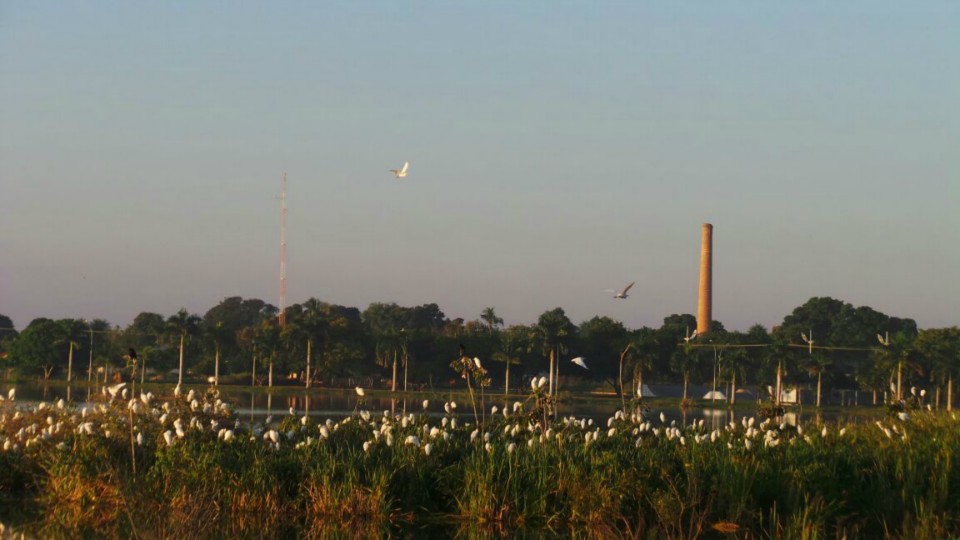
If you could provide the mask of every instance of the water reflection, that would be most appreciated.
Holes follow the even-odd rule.
[[[336,420],[350,415],[361,409],[380,414],[424,413],[433,418],[445,416],[444,403],[452,400],[459,401],[455,415],[465,419],[473,419],[473,410],[466,396],[449,392],[439,392],[406,398],[377,394],[359,397],[353,389],[306,389],[278,387],[270,391],[262,386],[252,390],[248,387],[220,386],[221,398],[233,406],[242,420],[253,423],[262,422],[269,416],[279,419],[293,411],[298,416],[306,415],[312,418]],[[645,400],[643,412],[657,422],[662,412],[669,423],[686,426],[701,419],[712,431],[732,422],[739,423],[743,417],[756,417],[758,412],[750,405],[734,409],[705,402],[703,408],[679,409],[672,400],[660,405],[658,399]],[[54,402],[61,398],[83,405],[102,392],[100,386],[83,382],[77,385],[25,383],[16,384],[19,402],[26,404],[39,401]],[[802,422],[837,421],[855,423],[872,420],[884,414],[884,407],[832,408],[824,412],[810,406],[788,409],[781,420],[792,426]],[[558,407],[558,417],[573,416],[605,422],[621,405],[614,399],[578,399],[561,401]],[[477,414],[488,418],[494,405],[500,414],[505,410],[512,411],[514,402],[524,402],[530,398],[526,395],[516,395],[505,401],[501,395],[494,398],[487,396],[482,405],[478,399]],[[148,383],[146,389],[159,394],[172,392],[171,385],[152,385]],[[207,387],[195,386],[194,391],[203,392]],[[422,402],[428,399],[428,409],[423,409]],[[140,393],[139,384],[133,391]]]

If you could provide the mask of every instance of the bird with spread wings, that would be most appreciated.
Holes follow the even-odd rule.
[[[606,289],[603,291],[607,292],[614,293],[613,299],[626,299],[628,296],[628,292],[635,283],[636,282],[632,282],[622,289],[618,291],[613,289]]]
[[[392,169],[388,172],[394,173],[396,178],[403,178],[407,176],[409,166],[409,162],[405,162],[401,169]]]

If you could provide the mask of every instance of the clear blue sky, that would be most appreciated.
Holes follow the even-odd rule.
[[[278,300],[279,177],[289,173],[288,305],[311,297],[364,308],[371,302],[438,303],[449,317],[476,318],[484,306],[494,306],[508,323],[533,321],[543,311],[561,305],[576,323],[599,313],[635,326],[657,325],[670,313],[695,312],[701,222],[715,224],[714,317],[732,328],[774,324],[811,296],[830,296],[916,320],[924,328],[960,323],[960,2],[941,2],[233,2],[46,2],[7,0],[0,5],[0,310],[22,328],[34,317],[101,317],[125,326],[140,310],[171,314],[182,306],[200,314],[228,295]],[[628,301],[614,301],[601,291],[638,281]],[[411,161],[410,177],[398,182],[386,170]]]

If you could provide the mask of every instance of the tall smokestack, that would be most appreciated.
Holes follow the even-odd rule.
[[[701,260],[700,271],[698,304],[697,327],[697,334],[702,335],[706,334],[710,331],[712,318],[712,233],[713,225],[705,222],[702,226]]]

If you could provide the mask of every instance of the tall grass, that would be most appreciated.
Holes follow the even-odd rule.
[[[442,521],[459,523],[464,535],[521,535],[532,530],[603,537],[666,538],[943,538],[960,535],[960,471],[953,462],[960,443],[960,423],[952,415],[918,412],[905,419],[894,416],[877,424],[788,426],[769,421],[754,425],[733,424],[712,432],[701,424],[673,427],[637,414],[619,412],[604,425],[570,418],[552,422],[535,397],[507,414],[490,414],[480,427],[446,415],[439,423],[421,415],[380,415],[362,411],[343,421],[320,423],[291,414],[274,425],[242,425],[213,389],[206,394],[149,400],[106,399],[85,414],[70,407],[19,408],[6,404],[0,419],[0,521],[6,527],[45,537],[193,537],[380,536]]]

